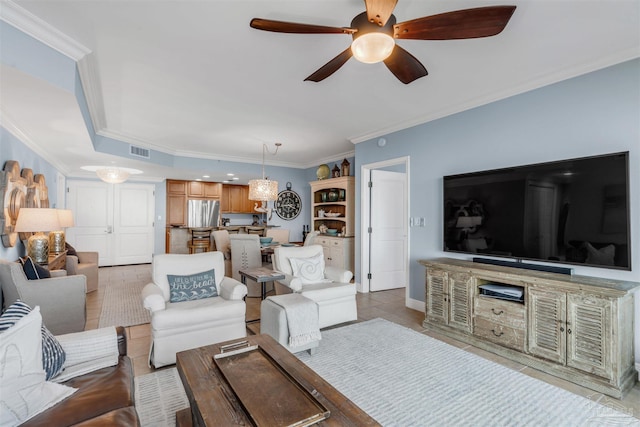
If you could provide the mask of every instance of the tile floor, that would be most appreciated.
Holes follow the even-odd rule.
[[[558,378],[462,342],[441,335],[435,332],[425,330],[422,324],[424,313],[405,307],[405,289],[391,290],[357,295],[358,321],[364,321],[379,317],[410,328],[505,366],[562,388],[571,392],[640,418],[640,382],[636,384],[623,400],[618,400]],[[112,281],[144,280],[150,277],[150,264],[100,268],[100,285],[98,290],[87,295],[87,318],[86,329],[97,328],[101,310],[105,287]],[[140,376],[155,370],[147,365],[147,360],[150,344],[150,331],[149,324],[126,327],[128,342],[128,354],[133,360],[135,376]],[[247,298],[247,319],[259,317],[259,298]],[[248,325],[248,334],[259,333],[259,322]]]

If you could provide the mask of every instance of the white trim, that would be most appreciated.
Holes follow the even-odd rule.
[[[90,53],[77,61],[77,67],[78,73],[84,94],[84,96],[95,133],[97,133],[106,127],[106,113],[104,109],[104,102],[98,70],[94,54]]]
[[[425,313],[425,302],[413,299],[407,297],[405,304],[407,308],[408,308],[419,311]]]
[[[35,142],[28,133],[23,130],[7,115],[5,111],[0,110],[0,126],[4,127],[9,132],[25,145],[53,166],[59,171],[65,174],[69,172],[68,168],[63,164],[59,162],[52,156],[41,148],[40,145]]]
[[[378,169],[390,166],[399,165],[405,165],[405,179],[404,183],[405,187],[405,214],[410,213],[410,199],[409,195],[410,187],[410,156],[405,156],[397,158],[361,165],[360,178],[360,198],[361,202],[360,227],[360,273],[361,281],[358,288],[359,292],[366,293],[370,292],[369,283],[366,279],[368,273],[369,255],[369,242],[367,228],[369,213],[367,208],[370,203],[370,195],[367,183],[372,169]],[[406,246],[405,251],[407,255],[405,265],[405,270],[407,282],[405,286],[405,300],[409,301],[410,281],[410,234],[408,228],[408,221],[406,221],[404,233],[406,237],[405,242]]]
[[[4,21],[55,50],[72,59],[78,61],[91,52],[88,48],[73,39],[52,26],[51,25],[10,0],[2,0],[2,5],[0,8],[0,18]]]
[[[618,64],[640,57],[640,53],[637,46],[590,63],[581,65],[542,76],[519,85],[482,95],[466,102],[431,112],[426,115],[413,118],[370,133],[354,136],[348,139],[351,143],[357,144],[375,138],[406,129],[445,117],[511,97],[556,83]]]
[[[640,362],[636,362],[635,365],[636,370],[638,373],[638,381],[640,381]]]

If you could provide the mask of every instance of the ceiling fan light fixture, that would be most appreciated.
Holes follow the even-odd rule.
[[[351,45],[351,49],[354,57],[361,62],[370,64],[383,61],[390,56],[395,46],[395,40],[390,35],[380,32],[371,32],[362,35],[354,39]]]

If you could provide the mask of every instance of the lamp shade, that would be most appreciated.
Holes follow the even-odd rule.
[[[378,33],[373,32],[371,33],[365,34],[353,40],[351,47],[352,52],[354,57],[361,62],[366,63],[376,63],[385,60],[392,52],[395,46],[395,41],[390,35],[378,32]]]
[[[100,169],[96,170],[97,176],[103,181],[108,183],[117,184],[126,181],[130,174],[127,170],[115,167],[107,167],[109,168]]]
[[[278,196],[278,182],[267,179],[254,179],[249,181],[249,200],[260,201],[275,201]]]
[[[61,229],[62,228],[74,227],[74,222],[73,213],[71,210],[67,209],[59,209],[58,212],[58,216]]]
[[[18,218],[16,224],[15,231],[20,232],[47,232],[57,230],[61,228],[57,209],[49,208],[21,208],[19,211]]]

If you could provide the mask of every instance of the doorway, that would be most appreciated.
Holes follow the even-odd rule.
[[[155,212],[154,185],[126,183],[120,184],[108,184],[103,182],[76,180],[68,180],[66,207],[73,211],[75,225],[67,230],[67,241],[79,251],[97,251],[99,255],[99,266],[106,266],[151,263],[154,245],[154,218]]]
[[[364,165],[362,166],[361,205],[361,287],[360,292],[370,292],[391,289],[404,288],[408,291],[408,270],[409,255],[407,214],[409,210],[409,200],[408,196],[409,158],[405,157]]]

